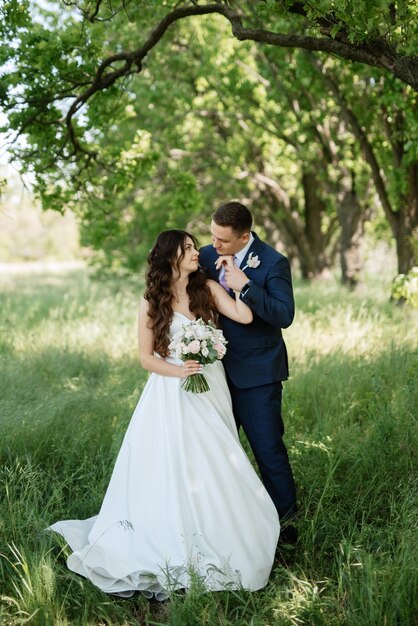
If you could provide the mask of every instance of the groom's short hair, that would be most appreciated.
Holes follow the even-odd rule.
[[[213,220],[218,226],[231,227],[237,234],[241,235],[251,231],[252,223],[252,216],[248,208],[240,202],[235,201],[231,201],[220,206],[213,215]]]

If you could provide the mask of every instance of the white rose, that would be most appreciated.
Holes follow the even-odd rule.
[[[209,334],[207,330],[203,327],[199,327],[196,331],[196,338],[200,340],[203,340],[208,338],[209,336]]]

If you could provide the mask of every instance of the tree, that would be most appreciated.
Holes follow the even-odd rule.
[[[324,78],[325,83],[334,96],[339,107],[341,117],[349,126],[360,147],[364,160],[370,168],[371,177],[396,243],[399,273],[407,273],[417,262],[416,240],[418,225],[418,146],[417,94],[410,88],[389,77],[375,74],[371,71],[354,74],[356,79],[355,90],[351,88],[346,69],[339,67],[339,81],[335,73],[327,64],[311,57],[311,61]],[[341,76],[347,79],[341,81]]]
[[[282,104],[277,111],[272,132],[281,136],[294,150],[295,161],[300,169],[299,183],[303,191],[302,228],[292,229],[291,240],[305,241],[308,245],[299,246],[299,256],[303,276],[314,276],[329,267],[334,257],[337,245],[340,250],[342,281],[352,286],[356,285],[358,273],[361,268],[360,243],[365,221],[370,218],[369,204],[370,186],[365,168],[359,159],[359,148],[346,125],[336,114],[335,100],[313,70],[303,53],[288,54],[274,48],[258,52],[260,71],[270,79],[270,114],[272,101],[278,101]],[[271,127],[273,123],[271,115],[266,117]],[[292,219],[288,218],[283,227],[289,226]],[[271,188],[277,187],[277,182],[270,182]],[[338,225],[340,230],[338,239],[335,232]]]
[[[59,17],[51,13],[48,17],[51,29],[36,29],[26,1],[21,6],[15,1],[5,3],[2,10],[6,22],[20,40],[20,46],[2,44],[3,53],[15,58],[21,72],[34,66],[39,70],[32,79],[30,72],[25,75],[32,87],[25,91],[23,99],[14,97],[3,80],[3,90],[9,110],[20,110],[11,126],[22,132],[30,125],[41,125],[47,113],[49,123],[59,128],[58,156],[67,159],[81,154],[88,160],[98,156],[94,146],[88,147],[88,129],[82,129],[77,121],[79,112],[97,95],[142,71],[147,57],[175,22],[197,15],[219,14],[230,23],[234,36],[241,41],[249,40],[281,47],[302,48],[319,51],[384,69],[408,84],[418,87],[418,62],[415,56],[418,8],[411,2],[388,3],[383,0],[372,3],[356,2],[323,0],[319,3],[283,1],[236,2],[230,1],[200,4],[188,1],[176,2],[132,3],[127,0],[117,3],[101,0],[61,1],[62,10],[67,7],[64,26],[54,35],[59,23]],[[106,54],[106,37],[102,29],[100,37],[96,25],[110,20],[118,26],[136,22],[140,30],[149,32],[139,47],[127,46],[124,41],[113,54]],[[55,80],[52,84],[46,77],[47,61],[51,62]],[[52,55],[43,55],[39,60],[39,52],[54,51]],[[18,105],[26,103],[25,116]],[[40,93],[40,81],[46,89]]]
[[[343,116],[340,97],[349,97],[345,90],[333,91],[330,86],[334,71],[344,71],[350,85],[352,70],[347,60],[372,65],[375,84],[386,81],[412,93],[403,83],[416,84],[414,45],[416,7],[411,3],[356,3],[322,0],[313,10],[307,2],[144,2],[85,0],[57,3],[47,12],[35,2],[7,2],[0,7],[4,21],[1,53],[4,64],[0,85],[14,155],[34,177],[45,207],[77,203],[85,220],[95,222],[88,237],[108,250],[117,248],[115,237],[125,235],[128,249],[133,226],[150,225],[150,213],[169,199],[180,211],[186,198],[196,208],[212,195],[203,191],[204,172],[198,171],[196,157],[202,144],[202,134],[172,123],[187,138],[180,152],[171,142],[178,141],[176,134],[149,106],[160,107],[169,96],[173,101],[173,111],[182,111],[190,118],[190,103],[203,97],[192,82],[186,87],[175,67],[182,55],[175,39],[183,26],[197,30],[197,21],[214,24],[226,41],[237,41],[237,49],[261,52],[254,71],[272,71],[271,55],[274,50],[280,63],[298,62],[292,76],[277,73],[287,90],[298,86],[299,116],[293,111],[295,136],[279,136],[268,117],[278,105],[282,122],[287,121],[281,104],[252,97],[258,91],[245,80],[239,104],[245,103],[236,120],[232,120],[235,92],[229,83],[230,97],[223,90],[224,108],[209,107],[205,121],[213,130],[212,138],[217,139],[205,161],[213,168],[225,145],[222,183],[228,180],[236,162],[249,174],[223,187],[255,199],[264,196],[273,209],[263,216],[265,228],[280,225],[288,242],[297,250],[304,274],[316,274],[332,259],[335,228],[333,197],[339,197],[338,205],[351,207],[338,215],[347,251],[357,238],[366,215],[358,200],[365,192],[364,167],[359,165],[358,152],[365,147],[347,115],[336,124],[326,110],[337,102]],[[297,169],[298,189],[285,189],[272,170],[277,166],[278,145],[282,163],[295,164],[294,154],[303,153],[304,171]],[[291,46],[340,56],[341,61],[314,55],[327,72],[308,70],[302,56],[283,52]],[[398,241],[412,237],[413,224],[395,217],[405,232]],[[156,131],[165,137],[171,148],[167,159],[163,146],[151,137]],[[213,54],[212,40],[201,41],[200,56]],[[159,202],[150,202],[149,183],[157,184]],[[224,24],[231,25],[235,40],[224,33]],[[246,125],[251,130],[241,139],[236,133]],[[306,79],[316,87],[310,101]],[[212,176],[213,195],[220,185]],[[260,120],[259,110],[264,106],[267,116]],[[209,103],[214,88],[205,89]],[[163,212],[165,225],[174,219]],[[408,192],[414,205],[414,184]],[[132,246],[132,254],[143,242],[137,241]],[[415,148],[408,148],[409,161]],[[144,107],[136,107],[139,96]],[[153,89],[160,98],[152,100]],[[355,143],[347,136],[349,128]],[[228,69],[232,77],[237,68]],[[152,92],[145,95],[144,85]]]

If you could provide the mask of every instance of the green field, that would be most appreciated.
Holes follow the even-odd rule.
[[[57,519],[89,517],[98,511],[121,440],[146,378],[136,359],[136,308],[142,285],[133,279],[91,280],[85,270],[63,273],[24,274],[0,278],[0,434],[1,472],[0,495],[0,623],[4,625],[31,624],[39,626],[96,625],[227,626],[295,625],[408,626],[417,623],[417,542],[416,420],[418,409],[418,314],[388,302],[389,284],[384,278],[367,283],[359,292],[349,294],[332,281],[295,286],[297,313],[293,326],[285,332],[291,363],[291,378],[285,385],[284,408],[287,441],[299,491],[300,512],[298,548],[279,553],[269,584],[261,593],[235,592],[202,593],[198,585],[188,593],[175,593],[167,603],[150,602],[138,594],[128,601],[101,593],[87,581],[69,572],[64,564],[68,549],[58,537],[42,531]]]

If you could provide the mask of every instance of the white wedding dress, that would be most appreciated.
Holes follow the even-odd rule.
[[[151,374],[141,396],[126,433],[99,514],[86,520],[67,520],[58,522],[47,528],[62,535],[73,551],[67,561],[69,569],[89,579],[102,590],[108,593],[128,596],[139,590],[147,596],[163,600],[175,589],[189,588],[193,580],[198,580],[206,590],[241,589],[257,590],[266,585],[273,563],[279,532],[279,521],[275,507],[240,445],[222,362],[206,366],[203,371],[211,390],[202,394],[194,394],[181,389],[182,379]],[[188,318],[175,311],[170,330],[170,336],[188,322]],[[171,362],[181,363],[173,357],[168,357]]]

